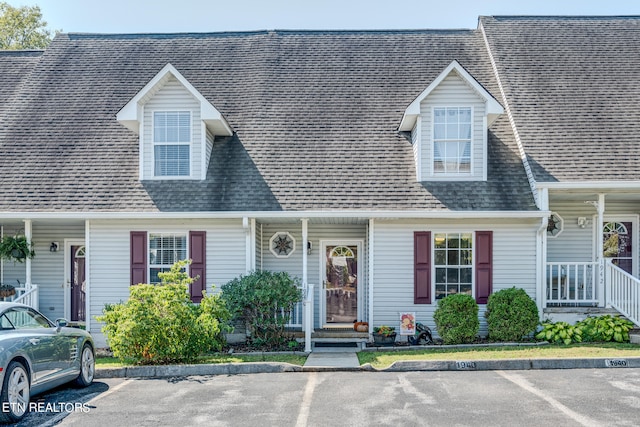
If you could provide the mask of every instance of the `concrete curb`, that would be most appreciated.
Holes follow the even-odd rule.
[[[519,359],[460,361],[396,361],[390,367],[382,369],[375,369],[379,371],[397,372],[420,371],[475,371],[498,370],[531,370],[554,369],[586,369],[609,368],[640,368],[640,357],[633,357],[629,358],[598,358],[576,359]]]
[[[640,357],[628,358],[599,358],[577,359],[517,359],[462,361],[396,361],[389,368],[377,369],[368,364],[358,367],[306,367],[280,362],[259,362],[183,365],[149,366],[137,366],[117,368],[96,368],[95,379],[114,378],[124,378],[175,377],[201,375],[227,375],[269,373],[300,372],[336,372],[340,371],[393,372],[434,371],[468,371],[568,369],[635,368],[640,368]]]
[[[241,363],[202,364],[182,365],[134,366],[117,368],[97,368],[95,374],[95,379],[110,378],[137,378],[160,377],[174,377],[200,375],[225,375],[290,372],[298,372],[302,371],[302,366],[285,363],[275,362],[247,362]]]

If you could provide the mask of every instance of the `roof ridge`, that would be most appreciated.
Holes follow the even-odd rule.
[[[471,33],[476,31],[475,27],[468,29],[357,29],[353,30],[329,29],[285,29],[263,30],[233,31],[209,32],[186,32],[164,33],[92,33],[82,32],[60,33],[73,40],[102,38],[100,39],[131,39],[146,38],[159,39],[182,38],[232,37],[237,36],[262,35],[278,35],[297,34],[301,35],[360,34],[421,34],[436,33],[440,34],[463,33]]]

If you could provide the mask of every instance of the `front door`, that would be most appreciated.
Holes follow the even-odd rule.
[[[71,304],[70,320],[76,322],[85,322],[85,246],[81,246],[71,245],[71,281],[70,285],[71,289],[70,296],[71,300]]]
[[[632,222],[606,222],[603,227],[604,257],[612,259],[612,263],[630,274],[633,274],[633,254],[632,247],[633,235]]]
[[[359,291],[359,244],[337,243],[324,245],[325,263],[324,298],[324,317],[323,321],[325,326],[338,326],[358,321]]]

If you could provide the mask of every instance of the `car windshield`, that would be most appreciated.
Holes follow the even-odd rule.
[[[52,327],[50,323],[45,317],[31,309],[24,307],[18,307],[7,310],[0,318],[0,326],[4,329],[16,329],[39,328],[47,328]]]

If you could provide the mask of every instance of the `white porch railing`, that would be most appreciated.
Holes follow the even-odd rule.
[[[598,304],[597,280],[598,262],[549,262],[546,267],[546,302],[554,304]]]
[[[36,309],[38,309],[39,302],[38,299],[38,285],[32,284],[31,285],[25,284],[25,286],[15,288],[16,292],[13,296],[5,299],[5,300],[24,304]]]
[[[639,280],[618,267],[612,264],[611,260],[607,260],[605,265],[606,277],[608,284],[607,289],[611,291],[608,300],[612,307],[619,311],[623,315],[640,327],[640,280]]]
[[[302,301],[298,302],[293,308],[290,313],[290,319],[286,327],[297,328],[301,328],[305,333],[305,352],[311,352],[311,335],[314,329],[313,326],[314,300],[314,284],[308,284],[300,287],[302,291]]]

